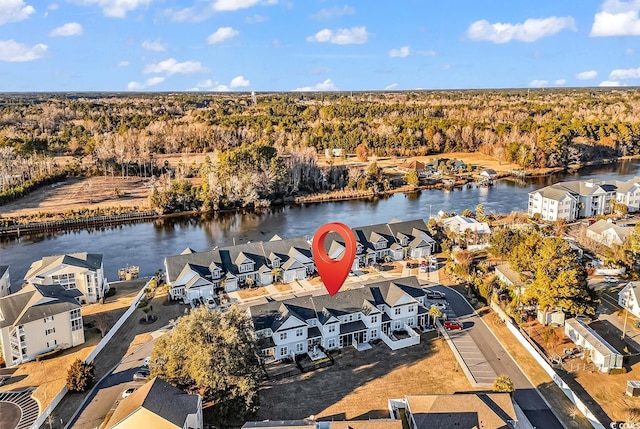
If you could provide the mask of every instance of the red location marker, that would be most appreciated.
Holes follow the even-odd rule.
[[[325,287],[331,296],[335,295],[339,291],[347,277],[351,269],[356,253],[356,238],[352,231],[349,227],[341,223],[335,222],[322,225],[316,232],[313,238],[312,245],[312,252],[315,264]],[[325,249],[325,238],[331,232],[335,232],[341,236],[344,241],[345,248],[341,260],[335,260],[330,258]]]

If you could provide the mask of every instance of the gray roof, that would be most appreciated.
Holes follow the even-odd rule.
[[[8,271],[9,267],[8,265],[0,265],[0,278]]]
[[[33,263],[25,276],[27,280],[34,278],[47,271],[60,265],[68,265],[85,268],[92,271],[102,268],[103,254],[90,254],[86,252],[81,253],[77,253],[61,255],[49,256],[45,257],[40,260]]]
[[[573,318],[565,321],[565,324],[569,326],[583,338],[589,344],[600,353],[604,355],[611,354],[620,354],[616,349],[599,335],[599,334],[580,319]]]
[[[342,335],[366,330],[367,328],[363,321],[360,320],[346,323],[340,325],[340,334]]]
[[[76,289],[66,290],[61,286],[56,284],[52,285],[38,285],[28,284],[19,291],[13,294],[0,298],[0,328],[23,324],[49,316],[66,312],[76,308],[80,308],[80,303],[75,299],[83,294]]]
[[[270,428],[281,428],[285,427],[291,429],[306,428],[304,429],[311,427],[315,429],[316,425],[315,421],[309,420],[293,420],[279,421],[273,420],[275,421],[249,422],[245,423],[242,427],[242,429],[257,428],[269,429]]]
[[[317,317],[321,324],[325,325],[329,318],[361,311],[365,314],[369,314],[373,311],[378,311],[376,305],[386,304],[392,306],[406,293],[415,298],[424,296],[425,292],[421,288],[418,281],[414,276],[384,281],[369,284],[364,287],[340,292],[333,296],[327,295],[298,297],[251,306],[249,310],[256,332],[268,328],[275,332],[291,316],[296,317],[304,322]]]
[[[123,421],[138,409],[144,408],[181,428],[183,427],[188,415],[197,413],[200,400],[198,395],[194,395],[188,394],[161,379],[156,377],[145,384],[128,397],[122,400],[114,412],[107,426],[107,429],[112,427]]]

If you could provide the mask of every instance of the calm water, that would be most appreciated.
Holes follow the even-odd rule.
[[[640,161],[627,161],[622,163],[586,168],[575,174],[563,174],[525,181],[500,180],[491,188],[466,188],[449,191],[429,190],[412,195],[397,194],[383,199],[320,203],[275,208],[266,212],[225,214],[203,218],[176,218],[88,231],[61,232],[51,235],[31,236],[0,243],[0,265],[9,265],[14,288],[20,284],[31,263],[45,256],[77,252],[103,253],[106,276],[112,280],[117,279],[117,270],[128,265],[138,265],[142,275],[149,275],[163,266],[164,256],[179,254],[188,246],[199,252],[214,246],[269,239],[276,233],[284,238],[312,235],[320,224],[337,220],[352,227],[387,222],[395,217],[404,220],[420,218],[426,219],[440,211],[461,213],[466,208],[473,210],[479,204],[483,204],[487,213],[509,213],[513,211],[527,211],[528,192],[560,181],[592,178],[606,180],[626,180],[640,174]]]

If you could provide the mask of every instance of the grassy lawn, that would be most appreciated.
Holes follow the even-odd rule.
[[[358,352],[353,348],[346,348],[336,359],[335,365],[291,378],[264,383],[260,392],[261,407],[256,420],[300,419],[313,415],[319,418],[333,418],[337,420],[377,418],[389,418],[387,402],[389,398],[401,398],[406,395],[463,392],[473,390],[446,343],[441,339],[434,339],[435,333],[423,335],[421,344],[394,352],[381,342],[368,351]],[[291,399],[295,398],[295,406],[291,406]]]
[[[276,284],[275,287],[279,292],[288,292],[292,290],[291,286],[287,284]]]
[[[267,291],[265,287],[257,287],[259,288],[243,289],[242,289],[237,292],[240,297],[240,298],[244,299],[262,296],[267,295]]]

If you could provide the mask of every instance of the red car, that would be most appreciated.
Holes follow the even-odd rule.
[[[443,325],[445,329],[450,330],[459,330],[463,329],[463,325],[459,322],[454,320],[446,320]]]

